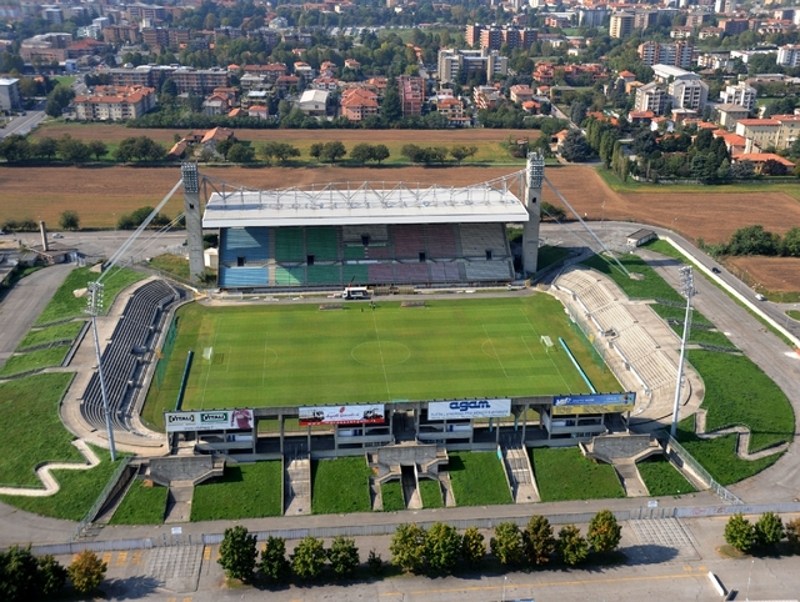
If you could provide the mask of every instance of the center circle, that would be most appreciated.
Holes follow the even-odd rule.
[[[410,358],[411,354],[409,349],[405,344],[392,341],[370,341],[358,345],[353,348],[351,355],[358,363],[367,366],[376,367],[396,365],[406,362]]]

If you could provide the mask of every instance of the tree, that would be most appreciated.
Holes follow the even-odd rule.
[[[558,536],[557,548],[562,561],[569,566],[576,566],[588,559],[589,545],[587,541],[581,534],[579,529],[574,525],[566,525],[560,529]]]
[[[800,552],[800,518],[796,518],[786,523],[785,528],[785,533],[791,550],[795,553]]]
[[[44,598],[51,598],[55,597],[63,590],[66,583],[67,575],[67,569],[62,565],[51,555],[46,555],[38,559],[38,584]]]
[[[608,510],[601,510],[594,516],[590,522],[587,534],[587,539],[592,551],[601,554],[611,552],[617,549],[621,540],[621,527],[613,513]]]
[[[255,569],[257,557],[256,536],[249,533],[248,529],[240,525],[226,529],[220,547],[220,556],[218,562],[224,570],[227,577],[231,579],[238,579],[245,582],[249,581],[252,577]]]
[[[529,562],[532,566],[540,566],[548,563],[555,552],[556,542],[552,527],[547,518],[539,515],[533,515],[529,521],[524,534],[526,556]]]
[[[433,575],[447,575],[453,572],[461,559],[462,545],[462,539],[455,527],[443,523],[437,522],[430,527],[426,535],[425,550],[425,557],[427,561],[427,571]]]
[[[762,165],[760,173],[766,176],[784,176],[788,174],[788,169],[786,165],[774,159],[769,159]]]
[[[561,154],[567,161],[574,162],[585,162],[592,158],[593,152],[589,144],[579,130],[573,129],[568,132],[564,140],[561,150]]]
[[[548,202],[544,201],[541,204],[542,220],[550,220],[559,222],[566,219],[566,214],[563,208],[554,206]]]
[[[87,146],[90,154],[94,156],[96,161],[99,161],[107,152],[107,148],[106,144],[101,141],[97,140],[93,140],[89,142],[88,141]]]
[[[796,257],[800,257],[800,227],[793,227],[784,234],[781,245],[781,254],[785,256]]]
[[[358,548],[357,548],[353,539],[337,536],[332,542],[330,548],[327,553],[333,574],[338,579],[352,577],[360,563]]]
[[[780,244],[779,237],[775,234],[764,230],[763,226],[759,225],[753,225],[738,229],[732,234],[727,246],[727,252],[732,255],[765,255],[770,256],[778,254]]]
[[[0,553],[0,599],[16,602],[21,601],[34,600],[40,592],[38,571],[39,567],[37,560],[28,548],[22,548],[15,546],[4,553]]]
[[[274,158],[281,164],[286,162],[291,158],[300,156],[300,150],[289,143],[274,141],[269,141],[260,147],[259,154],[269,162]],[[322,153],[322,145],[320,144],[319,152]],[[318,153],[315,158],[320,158]]]
[[[485,538],[476,527],[470,527],[465,530],[462,539],[462,549],[461,554],[463,559],[469,566],[476,567],[482,563],[486,553]]]
[[[371,573],[376,576],[380,575],[383,571],[384,564],[382,559],[380,555],[374,550],[376,549],[371,549],[368,555],[367,561],[367,565]]]
[[[381,115],[384,121],[388,124],[393,124],[401,120],[403,116],[402,111],[402,107],[397,80],[389,77],[381,106]]]
[[[773,512],[766,512],[759,517],[754,526],[755,543],[758,547],[765,548],[770,548],[776,546],[783,538],[785,534],[784,526],[780,517]]]
[[[504,522],[497,525],[495,529],[495,535],[490,540],[490,548],[492,553],[504,567],[517,567],[523,564],[525,556],[524,542],[522,532],[517,524],[512,522]]]
[[[38,139],[32,147],[32,151],[34,154],[47,160],[52,160],[56,155],[58,151],[58,143],[53,137],[44,137],[39,139]]]
[[[380,164],[386,159],[390,156],[390,152],[387,146],[383,144],[377,144],[372,147],[372,155],[371,159],[375,161]]]
[[[75,590],[81,594],[88,594],[93,592],[98,589],[104,578],[107,570],[107,564],[100,559],[94,552],[87,550],[80,552],[67,569],[68,576]]]
[[[426,565],[425,558],[426,533],[424,529],[412,523],[398,525],[390,545],[390,551],[392,555],[392,563],[406,572],[421,573]]]
[[[68,135],[64,135],[57,143],[58,153],[64,161],[76,163],[82,163],[88,161],[91,155],[90,149],[86,144],[79,140],[75,139]]]
[[[316,142],[318,143],[312,143],[309,149],[309,155],[313,158],[320,160],[322,153],[323,147],[323,143]]]
[[[334,163],[341,158],[347,153],[345,146],[341,141],[331,141],[324,144],[320,155],[320,159],[330,163]]]
[[[311,536],[307,536],[298,543],[291,557],[291,565],[294,575],[300,579],[305,581],[314,580],[320,577],[324,568],[327,556],[322,540]]]
[[[360,143],[353,147],[350,153],[350,159],[357,163],[363,164],[371,160],[373,148],[371,145],[364,143]]]
[[[228,161],[236,163],[251,163],[255,157],[255,152],[253,148],[246,144],[239,142],[235,142],[228,150],[226,157]]]
[[[67,230],[79,230],[80,226],[80,221],[79,216],[77,212],[73,210],[66,210],[60,215],[59,223],[62,229]]]
[[[724,534],[725,541],[730,545],[739,551],[747,553],[752,549],[756,542],[755,528],[750,521],[744,518],[742,514],[736,512],[728,521],[725,527]]]
[[[69,85],[58,85],[48,94],[44,112],[51,117],[60,117],[64,110],[70,103],[74,97],[74,92]]]
[[[286,557],[286,547],[284,538],[269,536],[261,553],[260,571],[265,578],[274,583],[283,583],[288,579],[290,572],[290,568],[289,563]]]
[[[473,145],[469,146],[465,145],[456,145],[449,150],[450,154],[456,161],[459,165],[465,158],[471,157],[477,153],[477,147]]]
[[[23,161],[29,158],[32,150],[31,145],[25,137],[17,134],[11,134],[0,141],[0,156],[5,157],[8,162],[16,162]]]

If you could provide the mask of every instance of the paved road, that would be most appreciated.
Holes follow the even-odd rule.
[[[14,116],[4,127],[0,128],[0,139],[4,138],[9,135],[14,134],[25,136],[38,126],[44,120],[46,116],[43,110],[30,110],[24,115]]]
[[[74,266],[65,264],[40,270],[23,279],[7,293],[0,303],[0,366],[2,366],[20,342],[61,284]]]

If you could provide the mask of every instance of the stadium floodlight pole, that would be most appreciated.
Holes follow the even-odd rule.
[[[679,361],[677,373],[671,430],[670,433],[673,438],[676,437],[682,384],[686,349],[691,320],[691,299],[695,292],[693,280],[693,274],[691,265],[680,268],[682,291],[686,299],[686,304],[684,324],[681,342]]]
[[[92,326],[97,367],[103,405],[104,415],[109,445],[110,454],[112,462],[116,460],[116,453],[114,433],[113,431],[108,399],[103,372],[96,318],[99,310],[100,312],[103,302],[103,291],[104,285],[98,281],[94,281],[89,283],[90,296],[89,301],[88,312],[90,313]]]

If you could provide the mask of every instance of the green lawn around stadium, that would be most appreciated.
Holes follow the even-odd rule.
[[[161,383],[155,378],[148,394],[146,416],[156,425],[164,427],[161,412],[173,410],[188,351],[195,353],[183,403],[182,410],[240,407],[260,407],[459,398],[589,393],[589,388],[557,340],[563,337],[598,391],[619,391],[621,387],[583,335],[569,321],[560,302],[545,293],[525,296],[476,299],[428,300],[423,307],[404,307],[398,302],[378,300],[375,310],[366,302],[346,302],[341,309],[322,309],[316,304],[209,307],[194,302],[177,311],[178,333]],[[540,336],[547,335],[554,345],[547,349]]]

